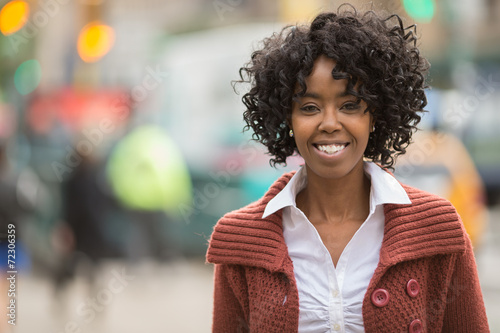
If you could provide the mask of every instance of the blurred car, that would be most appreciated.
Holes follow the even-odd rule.
[[[401,156],[397,160],[394,175],[402,182],[448,199],[455,207],[462,219],[466,230],[472,241],[473,245],[478,246],[480,243],[488,222],[485,188],[482,180],[465,146],[454,135],[436,131],[421,131],[414,134],[414,143],[408,147],[406,154]]]

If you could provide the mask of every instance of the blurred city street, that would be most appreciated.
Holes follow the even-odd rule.
[[[189,261],[178,261],[167,264],[148,263],[144,262],[134,266],[120,262],[109,262],[99,271],[101,286],[90,291],[87,284],[79,279],[75,281],[61,297],[61,299],[56,299],[50,282],[33,276],[19,279],[19,304],[18,323],[12,332],[61,333],[77,332],[86,333],[169,332],[210,332],[212,302],[212,267],[204,264],[202,260],[191,260]],[[122,291],[111,296],[109,301],[105,297],[108,284],[113,278],[112,272],[121,271],[125,266],[126,274],[134,277]],[[78,313],[78,309],[85,309]]]
[[[53,288],[48,281],[35,276],[26,276],[19,279],[19,311],[18,326],[11,332],[18,333],[64,333],[68,332],[95,333],[124,333],[147,332],[197,333],[210,332],[212,304],[212,266],[203,264],[203,259],[198,260],[180,260],[163,264],[144,262],[134,265],[117,261],[106,263],[99,272],[99,280],[100,286],[89,292],[88,285],[80,278],[71,284],[58,301],[54,296]],[[500,333],[500,288],[498,281],[500,274],[500,206],[490,211],[490,230],[482,246],[477,252],[477,260],[491,331]],[[121,291],[109,297],[106,292],[113,277],[113,272],[120,272],[124,268],[130,279]],[[95,300],[93,304],[88,298]]]

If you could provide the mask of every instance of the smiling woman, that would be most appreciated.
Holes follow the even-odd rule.
[[[253,137],[268,148],[272,165],[286,164],[286,158],[298,152],[306,162],[297,172],[287,173],[277,180],[260,200],[222,217],[215,226],[207,254],[207,261],[215,264],[213,332],[485,332],[489,331],[471,243],[453,206],[447,200],[400,183],[385,168],[392,167],[395,155],[404,154],[426,104],[424,79],[429,65],[416,48],[415,26],[405,28],[401,19],[394,14],[384,19],[374,12],[360,13],[348,6],[340,8],[337,13],[324,13],[317,16],[310,25],[285,27],[282,31],[264,40],[262,48],[254,52],[250,62],[240,70],[241,82],[250,82],[250,91],[244,95],[246,129],[253,129]]]

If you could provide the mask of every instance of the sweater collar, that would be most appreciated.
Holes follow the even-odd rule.
[[[283,175],[274,183],[262,198],[255,202],[238,210],[226,214],[216,224],[210,240],[206,258],[208,262],[218,264],[234,264],[239,265],[261,267],[273,272],[287,272],[290,262],[287,247],[283,236],[282,217],[282,209],[262,219],[264,210],[269,201],[279,193],[291,179],[295,172],[290,172]]]
[[[384,237],[380,257],[380,263],[387,265],[391,265],[401,262],[435,255],[456,253],[465,251],[466,245],[466,233],[461,220],[455,209],[449,201],[440,197],[409,186],[403,185],[411,201],[411,205],[396,205],[390,204],[384,205],[385,222],[384,231]]]
[[[384,204],[385,218],[384,237],[380,255],[380,264],[388,266],[400,262],[438,254],[461,252],[465,250],[465,232],[462,224],[453,206],[446,200],[439,197],[402,184],[412,204]],[[280,271],[284,272],[287,265],[288,252],[283,235],[282,216],[282,208],[263,218],[263,213],[267,205],[288,183],[296,172],[290,172],[280,177],[260,200],[238,210],[228,213],[218,221],[212,234],[207,254],[207,262],[219,264],[232,264],[261,267],[274,272]]]

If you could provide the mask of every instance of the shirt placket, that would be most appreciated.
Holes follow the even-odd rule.
[[[329,304],[330,322],[331,332],[345,332],[344,317],[343,313],[342,294],[340,290],[334,267],[329,254],[327,260],[331,261],[328,268],[329,290]]]

